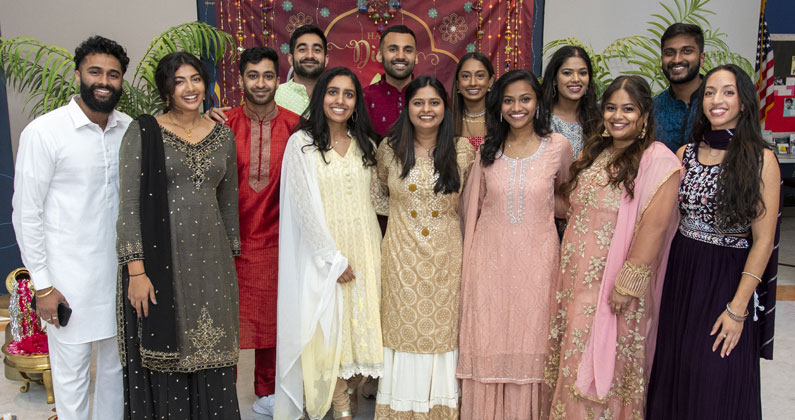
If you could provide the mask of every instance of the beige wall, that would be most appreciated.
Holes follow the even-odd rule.
[[[72,51],[83,40],[91,35],[98,34],[117,41],[126,48],[131,61],[126,76],[130,80],[134,70],[152,39],[170,27],[197,19],[196,0],[8,0],[0,0],[0,27],[3,37],[31,36],[43,42],[55,44]],[[11,128],[12,147],[16,155],[19,134],[30,119],[27,111],[23,112],[24,96],[9,90],[9,109]]]

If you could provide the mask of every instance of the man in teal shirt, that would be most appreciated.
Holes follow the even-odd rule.
[[[298,28],[292,33],[289,44],[290,48],[288,58],[293,67],[293,78],[284,83],[279,85],[275,97],[276,104],[301,116],[308,106],[316,82],[324,70],[328,62],[326,37],[321,29],[313,25],[305,25]]]
[[[675,153],[683,145],[689,142],[691,129],[696,117],[698,98],[696,93],[701,83],[700,69],[704,62],[704,40],[703,33],[700,27],[696,25],[683,23],[675,23],[667,28],[661,39],[661,64],[663,73],[670,83],[669,87],[654,98],[654,115],[656,126],[655,134],[657,140],[661,141]]]

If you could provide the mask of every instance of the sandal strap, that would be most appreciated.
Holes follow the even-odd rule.
[[[352,417],[352,414],[350,410],[342,410],[344,411],[333,410],[333,418],[336,419],[347,417]]]

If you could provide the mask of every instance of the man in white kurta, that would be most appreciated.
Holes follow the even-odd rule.
[[[114,420],[122,418],[123,406],[122,372],[116,339],[116,274],[118,265],[115,250],[116,232],[115,225],[118,213],[118,152],[122,138],[131,120],[129,116],[114,110],[120,96],[124,71],[129,61],[123,48],[111,40],[96,36],[87,40],[77,48],[75,78],[79,82],[81,95],[74,96],[68,104],[34,120],[22,131],[16,165],[12,220],[24,263],[30,273],[37,294],[37,314],[48,324],[47,332],[57,413],[60,420],[89,420],[90,359],[93,345],[97,353],[96,378],[93,408],[93,420]],[[67,326],[58,325],[56,309],[59,302],[73,309]]]

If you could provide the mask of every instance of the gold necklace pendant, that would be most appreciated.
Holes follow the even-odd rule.
[[[174,125],[181,129],[187,134],[188,138],[191,138],[192,134],[192,132],[196,127],[194,126],[190,128],[185,127],[177,123],[172,116],[170,112],[168,115],[171,122]]]

